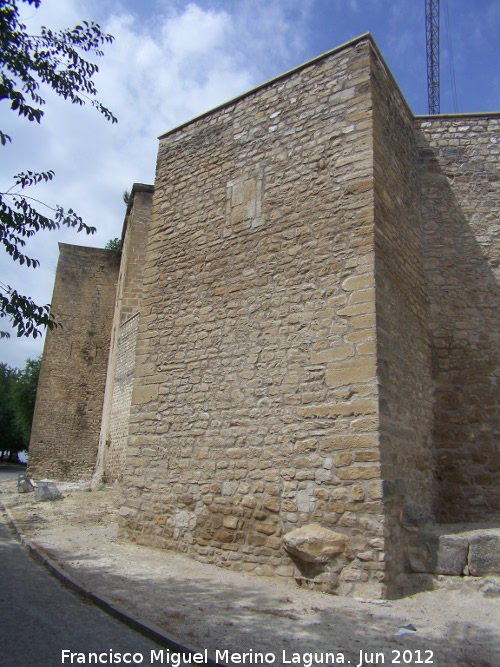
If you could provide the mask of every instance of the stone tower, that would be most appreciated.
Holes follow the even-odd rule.
[[[126,492],[120,515],[122,534],[142,544],[181,551],[199,560],[259,574],[282,576],[345,595],[376,597],[398,595],[409,567],[411,538],[419,528],[437,520],[471,520],[498,516],[498,304],[499,114],[414,118],[371,37],[367,34],[161,136],[154,187],[136,186],[127,214],[110,349],[103,414],[96,479],[117,480]],[[328,558],[312,561],[283,546],[289,533],[300,537],[302,530],[322,537]],[[53,405],[55,423],[66,407]]]

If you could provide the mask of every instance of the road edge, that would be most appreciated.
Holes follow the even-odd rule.
[[[88,589],[72,575],[66,571],[62,565],[41,550],[38,546],[23,534],[10,510],[1,500],[0,506],[6,519],[6,523],[15,537],[31,556],[35,560],[43,566],[68,589],[82,597],[125,625],[173,652],[178,653],[203,654],[202,650],[185,644],[178,638],[167,634],[157,625],[133,616],[121,605],[114,603],[109,599]],[[218,662],[209,655],[207,660],[203,664],[209,667],[227,667],[222,663]]]

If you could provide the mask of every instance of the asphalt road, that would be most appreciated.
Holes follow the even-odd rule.
[[[97,664],[163,664],[151,651],[161,651],[161,647],[113,619],[96,607],[84,601],[65,588],[40,565],[34,562],[23,548],[13,538],[0,514],[0,667],[53,667],[65,664],[96,664],[89,659],[88,654],[92,652],[102,654]],[[86,659],[68,655],[63,659],[63,650],[84,655]],[[165,654],[165,665],[169,658]],[[118,662],[118,653],[122,654]]]
[[[2,463],[0,466],[0,481],[4,481],[12,479],[17,479],[20,472],[24,472],[26,470],[26,466],[22,466],[17,464],[12,464]]]

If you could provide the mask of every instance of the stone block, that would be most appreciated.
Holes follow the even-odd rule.
[[[359,434],[347,434],[328,436],[323,437],[320,442],[320,449],[329,451],[336,450],[348,450],[371,448],[377,445],[377,435]]]
[[[221,542],[222,543],[232,543],[234,539],[234,533],[230,532],[227,530],[220,529],[215,532],[214,539]]]
[[[351,490],[351,497],[353,501],[360,502],[364,500],[365,496],[365,492],[363,486],[359,485],[353,485],[352,489]]]
[[[377,500],[383,498],[383,484],[381,480],[379,481],[373,481],[368,484],[368,497],[372,500]]]
[[[347,292],[351,292],[360,289],[365,289],[368,287],[372,287],[375,283],[375,276],[369,273],[362,273],[364,274],[351,276],[348,278],[346,278],[342,284],[342,288]]]
[[[316,524],[309,524],[309,525],[296,529],[286,534],[283,539],[283,544],[286,551],[307,563],[326,563],[334,557],[350,551],[348,536],[342,533],[335,532]]]
[[[280,504],[280,499],[277,497],[271,497],[266,499],[264,503],[264,507],[270,511],[275,512],[279,512],[280,510],[281,502]]]
[[[296,502],[298,511],[303,512],[309,512],[311,508],[311,498],[307,490],[303,489],[298,491],[296,497]]]
[[[326,383],[330,386],[340,386],[374,381],[376,377],[376,369],[375,358],[369,357],[361,357],[347,361],[329,364],[325,375]]]
[[[320,364],[333,361],[343,360],[352,356],[354,352],[353,346],[349,345],[340,345],[337,347],[331,348],[318,352],[311,353],[311,364]]]
[[[365,302],[375,303],[375,288],[373,287],[371,288],[352,292],[349,298],[349,305],[357,303],[367,303]]]
[[[371,302],[365,302],[357,303],[353,305],[349,305],[345,308],[339,309],[337,314],[340,316],[345,316],[349,317],[362,316],[374,312],[375,306],[375,301]]]
[[[376,478],[380,476],[380,466],[370,466],[354,465],[347,467],[337,469],[337,476],[342,480],[359,480],[361,479],[366,480]]]
[[[147,385],[145,386],[136,386],[133,391],[132,396],[132,403],[137,405],[138,404],[145,404],[149,403],[158,399],[159,385]]]
[[[418,573],[429,573],[456,576],[462,576],[466,567],[469,547],[467,538],[451,535],[428,535],[413,536],[409,541],[409,547],[408,554],[412,571]]]
[[[277,528],[275,524],[274,524],[263,522],[259,523],[256,523],[255,526],[256,530],[259,532],[269,536],[276,534],[277,530]]]
[[[238,527],[238,518],[234,516],[225,516],[223,519],[223,525],[224,527],[229,529],[234,530]]]
[[[353,456],[351,452],[341,452],[334,455],[334,463],[336,467],[343,467],[351,465],[353,460]]]
[[[470,541],[468,566],[470,575],[475,576],[485,576],[491,574],[500,574],[500,530],[498,534],[489,536],[485,535],[474,538]]]

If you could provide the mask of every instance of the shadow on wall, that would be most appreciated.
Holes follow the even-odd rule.
[[[439,484],[436,513],[441,522],[484,520],[500,517],[500,454],[498,450],[499,418],[498,399],[500,309],[498,279],[493,271],[499,267],[499,249],[494,247],[497,202],[493,201],[498,195],[496,165],[471,156],[471,151],[460,146],[435,149],[430,146],[423,133],[419,133],[424,229],[423,241],[424,263],[428,283],[429,321],[434,392],[434,446]]]

